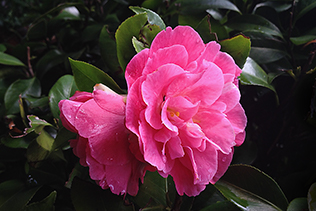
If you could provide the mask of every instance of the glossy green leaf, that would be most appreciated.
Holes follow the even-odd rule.
[[[281,32],[278,27],[273,24],[273,23],[261,16],[252,14],[248,14],[250,15],[244,15],[238,16],[233,19],[229,20],[226,24],[226,26],[232,29],[242,31],[249,31],[265,33],[271,35],[277,36],[281,38],[283,38],[283,36]]]
[[[239,78],[241,83],[247,85],[253,85],[262,86],[270,89],[275,92],[276,92],[274,88],[271,84],[268,83],[268,76],[265,72],[254,60],[249,57],[248,57],[244,66],[242,70],[242,72]]]
[[[313,40],[316,39],[316,35],[310,34],[306,34],[308,35],[305,35],[297,37],[291,37],[290,39],[293,44],[297,45],[301,45]]]
[[[117,30],[115,35],[117,48],[117,55],[119,63],[121,67],[124,71],[128,63],[135,54],[136,53],[133,47],[132,40],[133,37],[139,37],[139,35],[140,31],[147,21],[147,14],[145,13],[140,13],[142,14],[137,14],[127,19],[121,24]]]
[[[34,131],[38,134],[42,131],[45,126],[52,126],[52,125],[44,120],[38,118],[37,116],[33,115],[28,115],[27,117],[29,121],[29,125],[30,127],[26,129],[26,133],[29,133]]]
[[[122,93],[122,91],[120,88],[112,78],[107,74],[96,67],[92,65],[85,62],[73,60],[69,57],[69,62],[70,62],[74,77],[75,82],[80,91],[85,91],[92,92],[93,88],[96,84],[101,83],[107,86],[114,91],[118,93]]]
[[[0,211],[21,211],[25,206],[33,197],[40,187],[37,187],[29,189],[24,186],[23,182],[16,180],[9,180],[0,184]]]
[[[134,37],[132,39],[133,46],[136,52],[138,53],[144,49],[146,48],[143,43],[136,39],[138,38]]]
[[[161,209],[167,206],[166,198],[166,194],[168,191],[167,178],[163,178],[158,172],[151,172],[147,171],[147,172],[144,179],[144,183],[140,185],[140,188],[138,194],[133,199],[138,206],[141,207],[155,207],[158,205],[160,209]]]
[[[179,0],[174,3],[181,5],[180,6],[180,8],[181,14],[185,15],[190,14],[195,14],[203,12],[207,10],[208,9],[225,9],[235,11],[239,13],[241,13],[240,12],[236,5],[235,5],[231,2],[228,0],[211,0],[213,1],[205,0]]]
[[[118,63],[116,44],[115,39],[111,37],[108,31],[107,26],[104,26],[101,31],[99,39],[100,51],[101,55],[103,60],[113,73],[117,73],[121,72],[121,68],[119,62]]]
[[[214,210],[219,211],[240,211],[240,209],[235,205],[231,202],[229,201],[219,201],[202,209],[199,211],[216,211]]]
[[[15,57],[10,55],[3,52],[0,52],[0,64],[14,66],[26,66],[25,64]]]
[[[59,101],[65,99],[69,99],[75,92],[78,89],[75,83],[74,78],[72,75],[65,75],[58,79],[58,80],[53,86],[49,92],[49,105],[52,113],[55,118],[59,119],[60,112],[59,109],[58,105]]]
[[[251,166],[245,165],[231,165],[228,169],[224,176],[214,185],[225,197],[236,205],[243,210],[251,210],[255,211],[259,210],[272,211],[278,210],[277,211],[285,210],[288,206],[288,202],[285,196],[280,188],[276,182],[270,177],[264,173],[257,169]]]
[[[50,70],[56,66],[63,63],[66,59],[67,57],[65,53],[60,50],[56,49],[53,49],[49,51],[43,56],[42,56],[36,64],[34,69],[35,69],[37,73],[37,77],[40,79]]]
[[[295,21],[299,19],[309,12],[310,11],[315,8],[316,8],[316,2],[314,1],[299,1],[300,2],[298,3],[302,5],[299,5],[301,10],[299,12],[295,17]],[[300,7],[304,6],[303,7],[303,8]]]
[[[254,59],[254,60],[260,64],[263,64],[277,61],[285,57],[286,57],[287,53],[285,51],[278,49],[263,47],[252,47],[250,51],[250,52],[249,56]]]
[[[313,183],[309,189],[307,197],[308,203],[308,207],[310,211],[316,210],[316,183]]]
[[[98,210],[117,211],[133,211],[133,206],[131,205],[124,204],[122,197],[116,195],[111,193],[110,189],[103,190],[98,186],[94,184],[81,180],[77,178],[74,178],[71,188],[71,196],[72,202],[76,211]]]
[[[27,79],[19,79],[10,85],[5,94],[4,100],[7,113],[8,114],[18,113],[19,111],[19,106],[18,99],[19,101],[19,96],[20,94],[22,98],[29,96],[40,97],[41,92],[41,88],[40,83],[38,79],[34,77],[35,78]]]
[[[288,207],[287,210],[288,211],[307,211],[308,209],[307,198],[303,197],[301,198],[296,198],[290,202]]]
[[[129,8],[134,12],[137,14],[146,13],[148,19],[147,19],[149,24],[154,25],[156,25],[160,27],[160,29],[165,29],[166,27],[165,23],[164,22],[158,14],[149,9],[144,8],[135,6],[130,6]]]
[[[251,43],[249,38],[242,35],[238,35],[238,36],[228,39],[221,41],[220,43],[222,47],[221,46],[221,51],[223,51],[229,53],[234,59],[237,65],[241,68],[243,67],[249,54],[250,50]]]
[[[55,209],[54,204],[57,196],[57,192],[56,191],[52,191],[46,198],[45,197],[42,201],[38,202],[31,203],[30,205],[26,206],[24,210],[22,211],[54,211]]]
[[[13,148],[20,148],[27,149],[27,148],[32,141],[35,137],[36,136],[32,134],[28,134],[30,135],[19,137],[13,137],[9,136],[3,137],[1,139],[1,143],[8,147]]]
[[[292,5],[291,2],[287,1],[289,2],[283,1],[284,2],[280,1],[268,1],[264,2],[256,4],[255,8],[253,9],[253,13],[255,13],[258,8],[263,7],[270,7],[274,9],[278,12],[282,12],[287,10],[291,8]]]

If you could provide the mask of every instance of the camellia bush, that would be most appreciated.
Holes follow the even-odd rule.
[[[291,211],[316,210],[316,118],[316,72],[316,24],[315,20],[316,4],[313,0],[275,0],[271,1],[229,0],[152,0],[69,1],[1,0],[0,13],[0,211],[71,210],[172,210],[176,211],[197,210],[262,210]]]

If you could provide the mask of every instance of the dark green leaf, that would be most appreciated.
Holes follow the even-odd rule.
[[[291,201],[287,209],[287,211],[307,211],[308,209],[307,198],[295,198],[295,199]]]
[[[231,202],[227,201],[221,201],[217,202],[202,209],[199,211],[216,211],[214,210],[219,211],[240,211],[240,209],[235,205]]]
[[[88,182],[81,180],[77,178],[74,178],[71,189],[71,199],[76,211],[98,210],[117,211],[133,211],[133,205],[125,205],[122,197],[116,195],[112,193],[109,189],[103,190],[98,186]]]
[[[313,1],[299,1],[299,4],[302,4],[297,6],[301,9],[297,15],[296,14],[295,21],[299,19],[307,13],[313,9],[316,8],[316,2],[312,0]],[[302,7],[303,5],[303,9]]]
[[[135,37],[139,37],[140,31],[147,21],[147,14],[145,13],[140,13],[142,14],[137,14],[127,19],[121,24],[117,30],[115,35],[117,47],[117,55],[119,63],[121,67],[124,71],[128,63],[135,54],[135,51],[132,44],[132,38]]]
[[[55,118],[59,119],[60,112],[59,109],[58,104],[60,100],[67,99],[73,95],[78,88],[77,87],[75,83],[74,78],[72,75],[65,75],[58,79],[58,80],[53,86],[49,92],[49,105],[52,113]]]
[[[165,29],[166,27],[165,23],[163,21],[160,16],[156,13],[148,9],[140,7],[134,6],[130,6],[129,8],[134,12],[137,14],[145,13],[147,14],[148,22],[148,23],[152,25],[156,25],[160,27],[160,29]]]
[[[120,65],[118,61],[117,54],[116,43],[114,38],[111,38],[106,26],[105,25],[101,31],[99,40],[100,50],[101,55],[103,60],[113,73],[122,71],[121,70]]]
[[[9,88],[7,90],[5,94],[4,100],[6,109],[8,114],[18,113],[19,111],[19,104],[18,102],[20,94],[22,98],[29,96],[38,97],[40,97],[41,92],[41,88],[40,83],[38,79],[34,77],[35,78],[27,79],[20,79],[11,84]]]
[[[249,57],[248,57],[244,66],[242,70],[242,72],[239,78],[242,84],[250,85],[254,85],[261,86],[268,88],[275,92],[276,92],[274,88],[271,84],[268,83],[268,76],[265,72],[254,60]]]
[[[55,210],[54,205],[56,199],[57,193],[58,192],[54,191],[50,193],[50,195],[46,197],[46,198],[39,202],[35,202],[30,204],[31,205],[26,206],[24,210],[22,211],[53,211]]]
[[[301,45],[313,40],[316,39],[316,35],[308,34],[306,35],[305,35],[297,37],[291,37],[290,39],[292,42],[293,43],[296,45]]]
[[[133,199],[138,206],[141,207],[155,207],[158,205],[162,208],[167,206],[166,197],[166,193],[168,192],[167,179],[168,178],[164,178],[157,172],[151,172],[147,171],[146,176],[145,174],[144,182],[140,187],[139,191],[136,197]]]
[[[242,35],[238,35],[238,36],[228,39],[221,41],[220,43],[222,47],[221,50],[230,54],[234,59],[237,65],[241,68],[243,67],[245,63],[250,51],[251,45],[250,39]]]
[[[10,55],[3,52],[0,52],[0,64],[8,65],[13,66],[25,66],[25,64],[15,57]]]
[[[0,52],[5,52],[7,48],[6,47],[4,44],[0,44]]]
[[[252,47],[250,51],[250,52],[249,56],[254,59],[254,60],[260,64],[268,63],[276,61],[281,59],[287,55],[287,54],[285,51],[277,49],[264,47]]]
[[[309,189],[307,197],[308,203],[308,207],[310,211],[316,210],[316,183],[313,183]]]
[[[0,211],[21,211],[25,206],[33,197],[40,187],[37,187],[29,189],[25,188],[24,184],[20,181],[14,180],[9,180],[0,184]]]
[[[253,9],[253,13],[255,13],[258,8],[263,7],[270,7],[274,9],[278,12],[282,12],[288,10],[290,7],[291,9],[292,4],[289,2],[284,2],[280,1],[282,2],[272,1],[267,1],[265,2],[261,2],[263,3],[256,4],[255,8]]]
[[[58,132],[58,133],[52,147],[55,151],[55,149],[59,149],[68,145],[69,145],[69,140],[74,139],[76,138],[77,134],[71,132],[66,129],[67,128],[62,127]]]
[[[286,209],[288,205],[287,199],[276,182],[270,177],[264,173],[257,169],[251,166],[243,165],[234,165],[229,167],[227,171],[224,175],[214,186],[229,200],[235,204],[243,210],[251,210],[255,211],[263,210],[267,211],[271,210],[276,210],[280,211]]]
[[[265,33],[271,35],[277,36],[281,38],[283,38],[283,36],[281,32],[277,26],[276,26],[268,20],[261,16],[252,14],[250,15],[242,15],[230,20],[226,23],[227,27],[228,27],[235,30],[244,31],[248,31]]]
[[[8,137],[2,137],[1,139],[1,143],[8,147],[13,148],[22,148],[26,149],[34,138],[33,136],[28,136],[18,137],[14,138],[10,136],[6,136]]]
[[[183,15],[191,14],[195,14],[199,13],[204,12],[208,9],[225,9],[235,11],[239,13],[240,13],[239,9],[233,3],[228,0],[211,0],[213,1],[205,0],[179,0],[174,3],[176,3],[180,5],[180,10]]]
[[[69,57],[69,61],[71,65],[74,77],[74,79],[79,90],[84,91],[92,92],[93,88],[96,84],[101,83],[107,86],[114,91],[118,93],[122,93],[122,91],[120,88],[110,76],[96,67],[90,64],[80,61],[73,60]]]

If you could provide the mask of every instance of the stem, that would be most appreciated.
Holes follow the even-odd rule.
[[[27,46],[27,60],[29,72],[32,78],[33,76],[34,78],[34,74],[30,60],[31,60],[30,52],[30,48],[31,47]]]

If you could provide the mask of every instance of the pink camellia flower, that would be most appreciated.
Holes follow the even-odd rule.
[[[73,149],[74,154],[80,158],[80,164],[89,167],[89,173],[91,178],[97,181],[100,186],[105,189],[109,187],[114,194],[125,194],[136,195],[139,188],[139,179],[143,180],[147,164],[143,160],[138,147],[137,137],[125,128],[125,97],[115,93],[105,86],[98,83],[94,88],[93,93],[83,92],[77,92],[68,100],[63,100],[59,102],[59,106],[61,113],[60,117],[64,126],[69,130],[78,134],[77,140],[70,140],[70,145]]]
[[[242,72],[229,55],[220,51],[220,45],[215,42],[204,44],[198,33],[188,26],[178,26],[173,30],[169,27],[164,31],[160,32],[152,42],[150,49],[145,49],[132,58],[126,69],[126,78],[128,86],[128,93],[126,105],[126,127],[138,136],[140,149],[145,161],[156,167],[162,176],[172,175],[179,195],[186,194],[190,196],[198,195],[210,183],[214,183],[224,174],[231,162],[233,153],[233,147],[241,145],[245,137],[246,116],[239,102],[240,96],[237,77]]]

